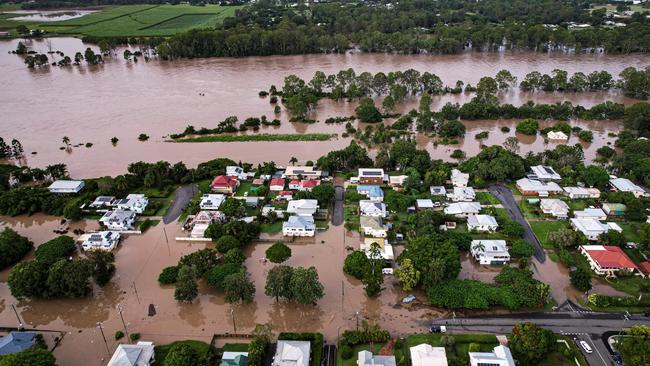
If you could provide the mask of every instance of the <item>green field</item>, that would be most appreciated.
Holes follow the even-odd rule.
[[[533,221],[529,222],[532,229],[544,248],[548,249],[552,249],[553,245],[548,239],[548,234],[556,231],[560,229],[570,227],[566,221]]]
[[[0,14],[0,29],[10,30],[21,24],[31,28],[43,29],[51,33],[62,34],[95,36],[99,37],[122,36],[126,37],[147,36],[167,36],[197,28],[210,28],[219,25],[225,17],[234,16],[235,12],[241,6],[229,6],[209,5],[203,6],[181,5],[127,5],[123,6],[107,6],[98,12],[74,19],[57,22],[26,22],[10,20],[19,14],[8,13]]]

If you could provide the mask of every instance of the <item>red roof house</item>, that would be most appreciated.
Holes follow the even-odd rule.
[[[274,178],[276,179],[272,179],[270,183],[270,191],[280,191],[284,190],[285,184],[285,180],[281,178]]]
[[[645,278],[650,277],[650,260],[648,260],[638,264],[639,271],[640,271]]]
[[[288,188],[292,190],[295,189],[300,189],[301,185],[301,182],[298,180],[291,180],[289,183]]]
[[[229,194],[233,194],[239,186],[239,181],[236,177],[230,176],[221,175],[216,177],[215,177],[211,184],[212,191],[220,193]]]
[[[598,275],[615,276],[617,272],[624,269],[632,272],[639,269],[637,265],[633,262],[621,248],[617,246],[589,245],[580,246],[580,252],[585,255],[590,263],[591,267]]]
[[[300,190],[303,190],[310,191],[315,187],[320,185],[321,181],[319,180],[302,180],[300,184]]]

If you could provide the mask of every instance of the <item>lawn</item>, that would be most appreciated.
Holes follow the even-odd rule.
[[[537,364],[539,366],[574,366],[575,362],[573,356],[577,358],[580,366],[589,366],[585,359],[582,353],[574,342],[568,338],[563,336],[558,336],[558,339],[562,339],[566,341],[572,353],[571,357],[564,356],[564,350],[568,349],[564,343],[558,342],[555,350],[547,355],[546,359]]]
[[[539,213],[538,214],[539,208],[539,204],[530,204],[526,199],[522,199],[522,200],[518,202],[519,207],[523,214],[526,219],[537,218],[541,217]]]
[[[269,234],[273,234],[281,232],[283,223],[280,219],[274,223],[264,223],[260,224],[260,231],[263,233]]]
[[[188,345],[194,349],[201,357],[211,352],[216,355],[216,349],[205,342],[192,340],[184,340],[175,342],[165,345],[155,346],[154,350],[155,354],[155,359],[162,365],[166,356],[169,351],[174,345],[179,344],[184,344]]]
[[[632,296],[638,297],[641,292],[640,288],[642,285],[647,284],[648,279],[644,279],[638,276],[633,276],[631,277],[625,277],[613,279],[606,279],[599,276],[599,281],[605,283],[609,285],[615,289],[629,294]]]
[[[565,221],[534,221],[529,223],[535,234],[544,248],[548,249],[552,249],[553,245],[548,239],[548,234],[556,231],[563,228],[568,228],[568,223]]]
[[[640,240],[639,235],[639,230],[643,223],[639,222],[631,222],[617,222],[618,225],[623,229],[623,233],[628,241],[639,243]]]
[[[486,205],[495,205],[500,204],[499,200],[489,192],[476,192],[476,200],[478,200],[481,204]]]
[[[252,183],[250,182],[243,182],[245,183],[241,183],[237,190],[235,194],[235,196],[244,196],[246,192],[249,192],[249,195],[253,194],[252,193],[251,188],[252,190]]]
[[[344,218],[346,222],[359,222],[359,211],[358,207],[354,206],[348,206],[344,207]]]

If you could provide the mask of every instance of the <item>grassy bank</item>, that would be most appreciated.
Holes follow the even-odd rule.
[[[240,135],[217,135],[203,136],[173,140],[173,142],[238,142],[261,141],[328,141],[337,138],[338,134],[314,133],[309,133],[307,134],[262,134]]]

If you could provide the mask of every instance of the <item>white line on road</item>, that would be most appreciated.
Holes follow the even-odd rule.
[[[607,363],[601,354],[598,349],[595,345],[595,342],[590,339],[590,337],[586,337],[587,341],[587,342],[591,342],[591,344],[593,347],[593,348],[599,356],[603,362],[603,365],[607,366],[608,365]]]

